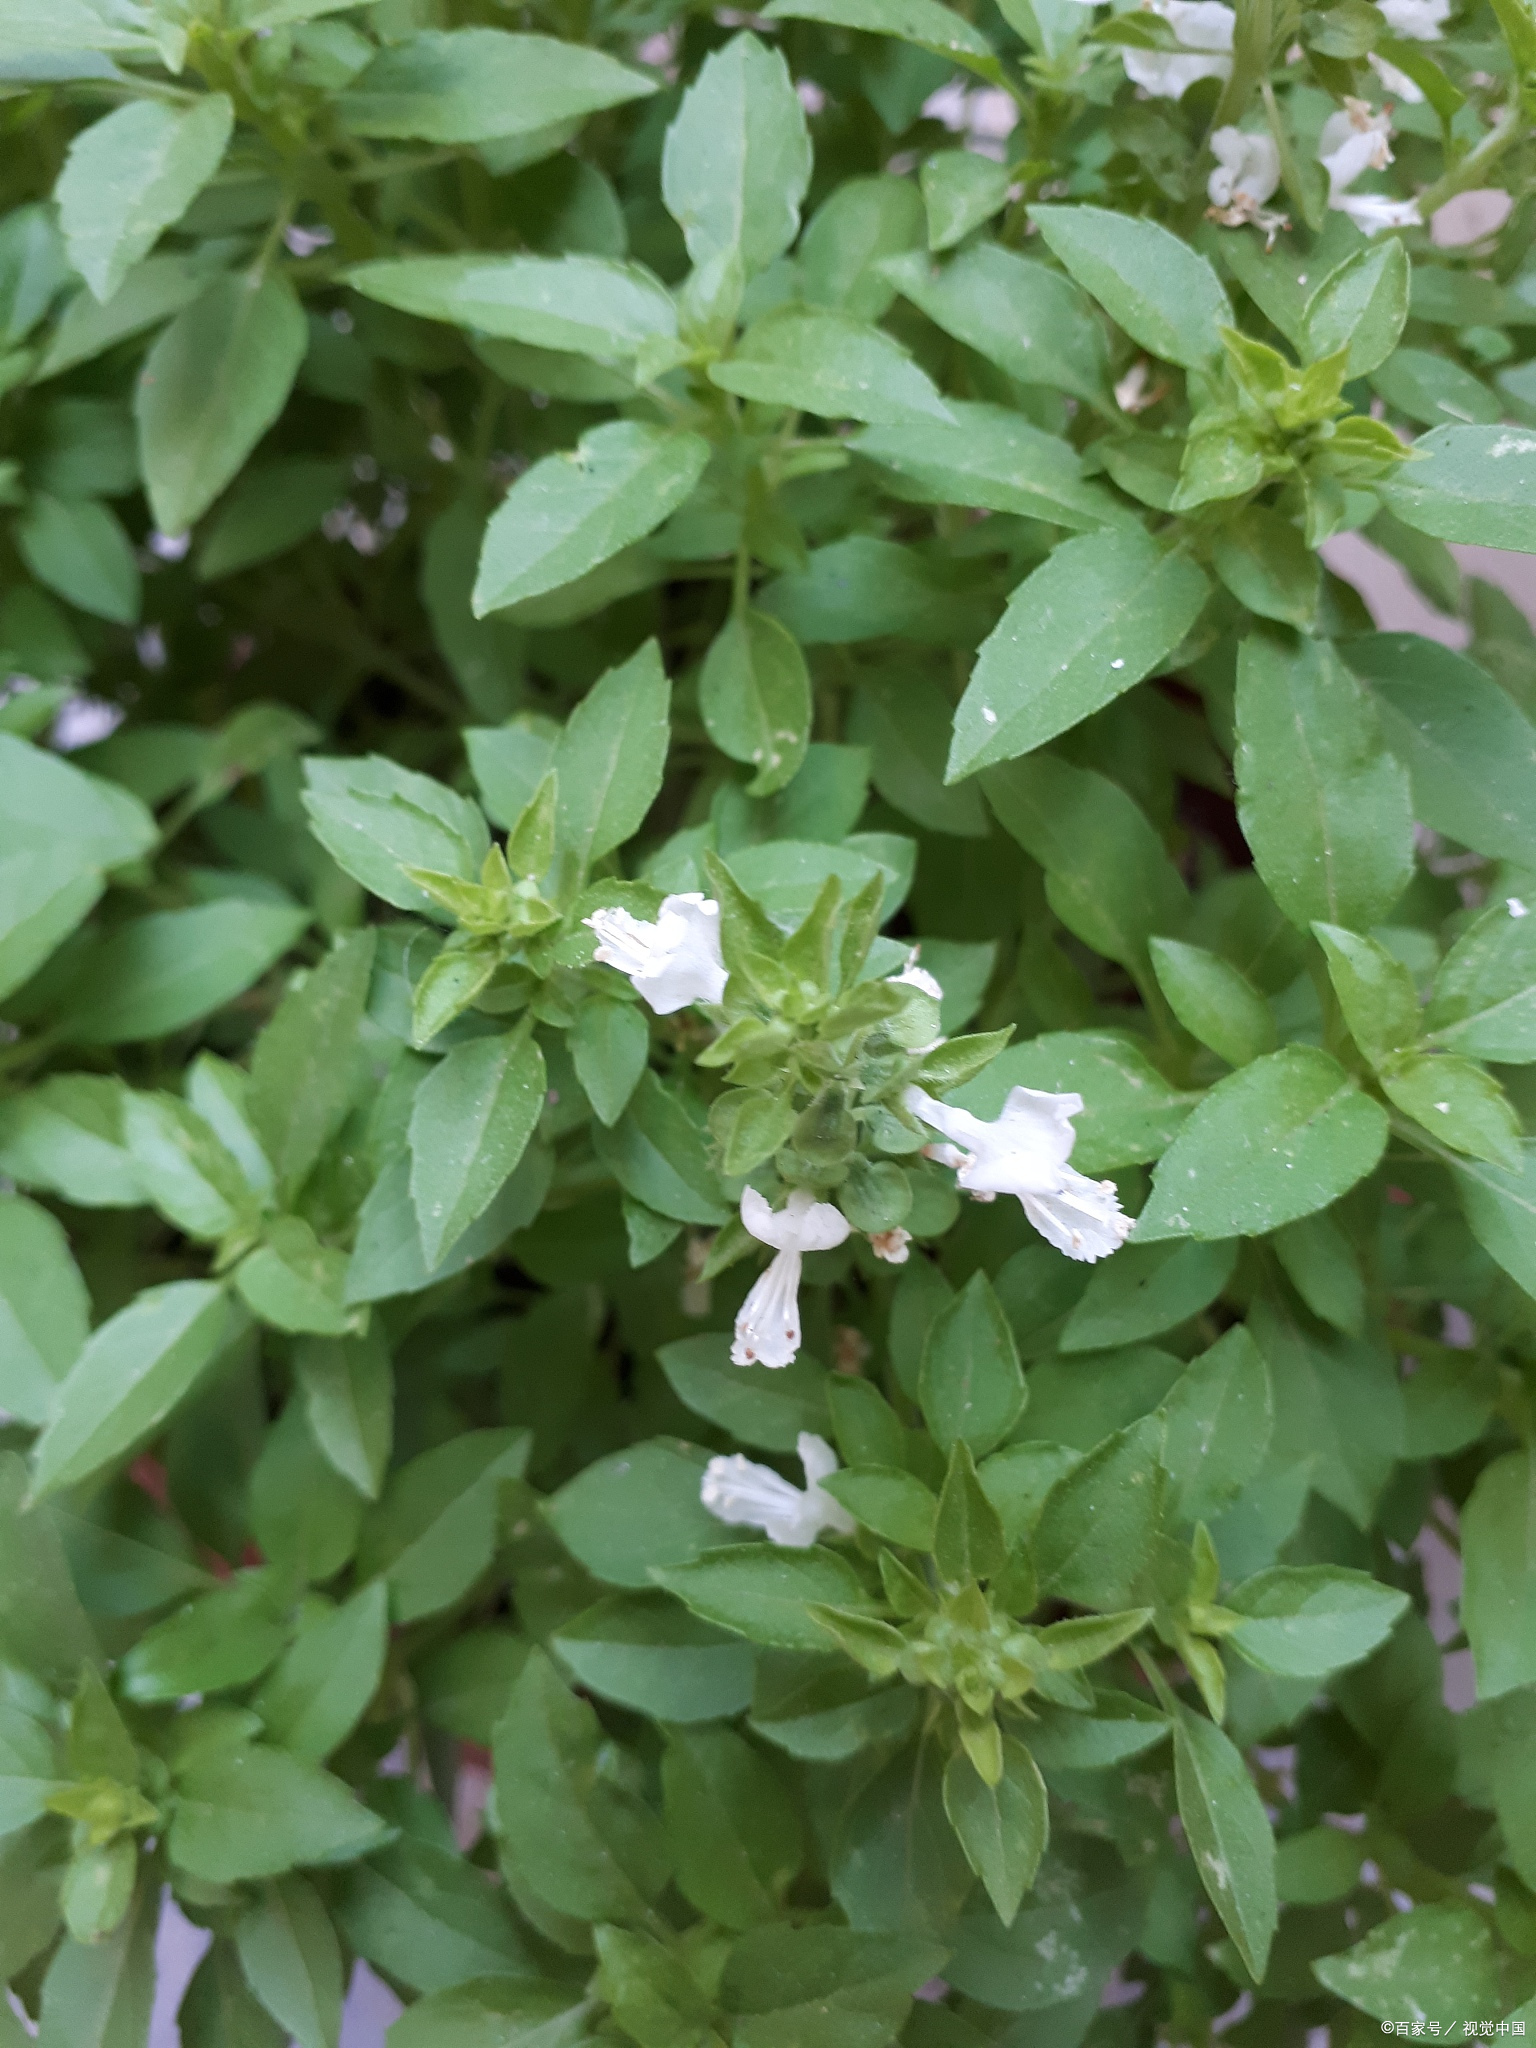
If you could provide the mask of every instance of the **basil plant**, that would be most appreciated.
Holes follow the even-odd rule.
[[[1521,0],[779,0],[753,14],[665,0],[2,0],[0,19],[0,1923],[0,2044],[147,2048],[164,1916],[202,1931],[178,2020],[183,2048],[334,2048],[359,1965],[398,1997],[389,2048],[1361,2048],[1379,2034],[1522,2036],[1536,2011],[1536,638],[1519,606],[1447,544],[1536,552],[1536,10]],[[1338,565],[1393,562],[1433,632],[1380,631]]]

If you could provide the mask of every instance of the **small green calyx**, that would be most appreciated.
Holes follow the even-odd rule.
[[[57,1787],[48,1794],[44,1802],[48,1809],[76,1822],[87,1844],[102,1846],[120,1834],[149,1827],[160,1820],[159,1810],[135,1790],[110,1778],[95,1778]]]

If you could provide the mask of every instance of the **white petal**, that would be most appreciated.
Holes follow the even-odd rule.
[[[840,1467],[836,1453],[823,1437],[810,1432],[802,1432],[798,1435],[796,1448],[808,1485],[816,1484],[828,1477]]]
[[[1123,1214],[1113,1182],[1094,1182],[1068,1168],[1057,1193],[1022,1198],[1027,1218],[1046,1240],[1073,1260],[1092,1263],[1119,1250],[1133,1227],[1132,1220]]]
[[[740,1211],[743,1224],[756,1239],[781,1251],[805,1252],[832,1249],[846,1240],[851,1226],[834,1205],[817,1202],[807,1190],[792,1190],[783,1209],[776,1212],[758,1191],[749,1187],[743,1191]]]
[[[739,1365],[759,1364],[777,1369],[792,1363],[800,1347],[801,1333],[798,1303],[801,1257],[798,1251],[781,1249],[751,1289],[737,1316],[731,1355],[732,1362]]]

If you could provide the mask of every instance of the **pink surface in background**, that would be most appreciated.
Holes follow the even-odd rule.
[[[1436,612],[1414,589],[1399,566],[1358,534],[1345,534],[1328,543],[1322,552],[1331,570],[1357,587],[1380,628],[1415,631],[1454,647],[1465,646],[1469,632],[1464,623]],[[208,1939],[168,1902],[159,1937],[160,1989],[149,2048],[180,2048],[175,2009]],[[363,1963],[354,1972],[341,2038],[341,2048],[384,2048],[387,2029],[400,2010],[400,2002]],[[1536,626],[1536,557],[1483,548],[1459,547],[1452,549],[1466,573],[1505,589]],[[1451,1631],[1450,1604],[1457,1594],[1456,1561],[1446,1546],[1429,1537],[1420,1540],[1422,1556],[1442,1639]],[[1459,1710],[1472,1703],[1468,1652],[1446,1658],[1447,1703]]]

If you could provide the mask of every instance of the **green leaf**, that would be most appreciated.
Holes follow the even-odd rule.
[[[1468,1904],[1418,1904],[1411,1912],[1393,1915],[1351,1948],[1313,1963],[1313,1973],[1328,1990],[1385,2024],[1421,2024],[1425,2013],[1440,2012],[1471,2023],[1491,2020],[1504,2009],[1494,1940],[1485,1918]]]
[[[213,92],[180,107],[149,98],[124,104],[74,137],[54,192],[70,263],[85,278],[98,302],[112,301],[130,269],[148,254],[162,230],[174,224],[219,166],[232,133],[235,111],[227,95]]]
[[[388,1647],[388,1589],[381,1581],[365,1587],[342,1605],[309,1620],[269,1672],[251,1703],[270,1739],[280,1747],[312,1762],[321,1763],[351,1735],[378,1689]]]
[[[28,1714],[9,1706],[0,1708],[0,1836],[10,1835],[29,1826],[43,1815],[59,1775],[54,1742],[48,1728]]]
[[[504,1482],[521,1478],[531,1448],[528,1431],[488,1429],[466,1431],[421,1453],[394,1473],[382,1500],[365,1521],[356,1564],[363,1577],[382,1577],[388,1582],[392,1617],[400,1624],[443,1610],[467,1592],[492,1561],[499,1525],[499,1490]]]
[[[1328,644],[1307,641],[1290,648],[1269,637],[1253,637],[1243,643],[1238,666],[1236,770],[1240,821],[1261,876],[1283,911],[1302,930],[1318,919],[1363,932],[1385,919],[1413,872],[1412,819],[1407,772],[1385,748],[1374,707]]]
[[[1068,1317],[1058,1344],[1063,1352],[1094,1351],[1134,1343],[1176,1327],[1209,1306],[1223,1290],[1231,1276],[1236,1256],[1236,1244],[1218,1243],[1208,1247],[1187,1243],[1175,1247],[1130,1245],[1091,1274],[1085,1292]]]
[[[49,1213],[21,1196],[0,1197],[0,1406],[20,1420],[41,1428],[47,1421],[57,1390],[78,1358],[89,1334],[90,1305],[84,1282],[73,1259],[64,1230]]]
[[[1101,326],[1080,290],[1058,272],[988,241],[979,241],[940,269],[916,252],[888,259],[882,267],[886,276],[939,327],[1023,383],[1043,385],[1065,391],[1107,412],[1111,409],[1107,356]]]
[[[269,1568],[241,1573],[193,1599],[140,1636],[122,1660],[120,1684],[124,1697],[138,1703],[161,1703],[195,1693],[211,1693],[250,1683],[275,1660],[287,1639],[286,1593],[279,1576]]]
[[[1232,1646],[1254,1666],[1277,1676],[1321,1679],[1336,1670],[1362,1661],[1384,1641],[1409,1604],[1407,1594],[1380,1584],[1366,1573],[1331,1565],[1300,1567],[1277,1566],[1243,1582],[1224,1597],[1224,1605],[1245,1619],[1231,1634]]]
[[[59,1695],[69,1693],[79,1681],[82,1664],[96,1662],[99,1655],[89,1623],[72,1582],[69,1565],[53,1515],[29,1502],[27,1465],[15,1451],[0,1451],[0,1656],[17,1671],[33,1673]]]
[[[1042,1592],[1102,1611],[1136,1607],[1142,1572],[1161,1518],[1167,1478],[1159,1461],[1162,1433],[1160,1421],[1150,1417],[1112,1435],[1057,1480],[1046,1497],[1032,1542]]]
[[[1138,345],[1164,360],[1196,370],[1221,353],[1220,328],[1231,323],[1232,314],[1225,291],[1208,261],[1156,222],[1085,205],[1031,205],[1030,216],[1054,255]]]
[[[870,1532],[900,1546],[928,1552],[933,1545],[939,1503],[933,1493],[914,1473],[894,1467],[874,1464],[836,1472],[820,1485],[848,1510]]]
[[[655,93],[657,82],[596,49],[548,37],[480,27],[412,34],[376,55],[337,102],[339,115],[350,133],[364,137],[411,138],[446,144],[489,141],[529,135]]]
[[[929,250],[937,253],[957,245],[978,225],[997,214],[1007,202],[1011,176],[1006,166],[966,149],[944,149],[925,159],[919,176],[927,218]]]
[[[707,1156],[704,1138],[680,1099],[649,1070],[644,1073],[627,1108],[611,1131],[597,1130],[592,1134],[598,1156],[626,1193],[658,1213],[681,1222],[707,1225],[724,1223],[729,1215]]]
[[[158,912],[117,925],[90,953],[87,968],[67,1003],[63,1027],[73,1040],[91,1044],[114,1044],[163,1037],[199,1020],[244,991],[284,954],[309,924],[308,912],[284,905],[233,899],[190,909]]]
[[[661,787],[667,757],[670,689],[657,643],[650,639],[628,660],[602,676],[577,705],[551,756],[558,782],[557,842],[573,855],[582,871],[638,831]]]
[[[1253,1979],[1263,1981],[1277,1921],[1274,1838],[1262,1802],[1239,1752],[1223,1732],[1211,1722],[1181,1706],[1173,1723],[1176,1786],[1179,1811],[1201,1881]]]
[[[436,1268],[444,1254],[485,1211],[518,1164],[544,1107],[546,1087],[544,1060],[537,1042],[523,1030],[477,1039],[451,1049],[417,1090],[410,1126],[411,1186],[427,1267]]]
[[[675,338],[678,320],[672,297],[644,267],[580,253],[557,257],[485,255],[419,257],[363,263],[347,272],[347,282],[364,296],[412,314],[466,328],[479,335],[509,339],[542,349],[575,352],[601,361],[631,359],[645,344]]]
[[[1127,515],[1103,487],[1083,476],[1081,459],[1070,443],[1000,406],[946,400],[952,420],[913,419],[897,427],[874,426],[853,438],[850,445],[881,469],[881,482],[892,495],[917,502],[962,505],[1018,514],[1074,529],[1124,524]]]
[[[730,1540],[724,1525],[704,1507],[699,1496],[706,1456],[675,1439],[657,1439],[609,1455],[587,1465],[546,1503],[545,1513],[565,1547],[595,1577],[609,1584],[641,1588],[653,1584],[654,1568],[683,1564]]]
[[[291,986],[254,1045],[248,1103],[251,1122],[283,1190],[296,1193],[350,1107],[355,1085],[351,1057],[366,1005],[375,949],[374,934],[368,930],[344,935],[320,964]]]
[[[1442,539],[1525,552],[1536,552],[1536,433],[1517,427],[1486,425],[1440,425],[1413,445],[1417,460],[1403,465],[1382,488],[1390,509],[1408,525]]]
[[[503,1895],[477,1870],[435,1839],[406,1838],[355,1866],[341,1882],[336,1907],[338,1925],[352,1948],[392,1978],[428,1994],[489,1975],[529,1979],[536,1969]]]
[[[941,1967],[945,1948],[907,1935],[869,1933],[830,1925],[794,1927],[782,1922],[752,1930],[732,1945],[720,1986],[720,2002],[733,2017],[732,2048],[882,2048],[897,2035],[910,2010],[910,1994]]]
[[[1437,830],[1491,857],[1536,867],[1536,727],[1505,690],[1464,655],[1411,633],[1382,633],[1350,640],[1348,658],[1351,670],[1367,684],[1378,709],[1384,738],[1411,775],[1414,815]]]
[[[414,867],[476,883],[491,841],[479,807],[433,780],[376,755],[359,760],[308,760],[304,769],[307,787],[303,800],[311,831],[338,864],[371,892],[399,908],[441,919],[440,906],[403,871]]]
[[[1461,1203],[1472,1232],[1482,1246],[1526,1292],[1536,1298],[1536,1141],[1526,1139],[1522,1147],[1522,1162],[1517,1171],[1491,1164],[1456,1162],[1455,1175]]]
[[[81,290],[65,304],[46,343],[34,380],[39,383],[100,355],[115,344],[171,318],[201,292],[207,276],[193,256],[179,253],[152,256],[133,267],[107,302],[101,305],[90,290]]]
[[[911,421],[949,421],[952,415],[926,373],[886,333],[847,314],[827,308],[783,307],[751,325],[730,358],[710,365],[711,382],[746,399],[805,411],[830,419],[857,419],[873,425],[899,426]]]
[[[679,225],[696,270],[719,259],[739,258],[744,277],[759,271],[789,246],[798,231],[801,206],[811,175],[811,146],[805,118],[782,53],[767,48],[751,33],[740,33],[706,59],[667,132],[661,167],[662,194],[668,210]]]
[[[600,1121],[610,1128],[622,1115],[647,1064],[651,1036],[645,1016],[637,1004],[588,995],[580,1006],[568,1042],[579,1082]]]
[[[6,807],[0,818],[0,858],[26,852],[45,852],[67,847],[82,864],[109,870],[135,860],[155,845],[159,832],[148,808],[127,790],[81,770],[70,763],[11,734],[0,731],[0,776],[6,792]]]
[[[1024,1407],[1026,1389],[1012,1332],[985,1273],[976,1272],[962,1291],[941,1309],[931,1325],[922,1358],[919,1399],[930,1430],[943,1451],[962,1441],[979,1457],[1003,1441]]]
[[[812,303],[832,306],[867,320],[881,319],[896,295],[895,286],[880,273],[883,259],[919,245],[923,237],[923,207],[910,179],[885,176],[847,179],[832,191],[808,223],[797,250],[805,297]]]
[[[1210,590],[1202,571],[1183,554],[1166,551],[1138,527],[1127,525],[1065,542],[1016,591],[1002,620],[983,645],[958,711],[946,779],[953,781],[988,765],[1024,755],[1075,726],[1158,668],[1193,626]]]
[[[685,1406],[747,1445],[792,1454],[801,1431],[828,1434],[827,1374],[803,1349],[788,1367],[736,1366],[730,1360],[731,1334],[709,1333],[677,1340],[662,1346],[656,1354],[672,1390]]]
[[[733,1718],[751,1702],[754,1668],[753,1653],[739,1638],[701,1621],[669,1595],[653,1589],[611,1595],[564,1623],[551,1639],[552,1650],[584,1689],[626,1708],[671,1724]]]
[[[181,1772],[166,1846],[172,1863],[195,1878],[221,1885],[281,1875],[295,1867],[351,1861],[377,1847],[389,1832],[384,1822],[357,1801],[349,1785],[283,1750],[253,1744],[214,1749],[199,1755]]]
[[[962,1440],[952,1446],[943,1488],[938,1502],[932,1547],[937,1570],[944,1581],[955,1586],[999,1575],[1007,1559],[1007,1543],[1001,1518],[978,1477],[969,1446]]]
[[[309,1337],[294,1348],[293,1364],[310,1431],[334,1469],[368,1499],[377,1499],[388,1463],[393,1431],[393,1380],[389,1354],[376,1328],[360,1338]]]
[[[1288,1225],[1275,1234],[1274,1247],[1288,1278],[1313,1314],[1351,1336],[1360,1337],[1364,1332],[1365,1304],[1364,1278],[1353,1246],[1330,1213],[1321,1211]]]
[[[347,1277],[348,1303],[377,1301],[419,1291],[462,1270],[499,1248],[510,1235],[532,1222],[542,1207],[553,1173],[553,1155],[538,1143],[530,1145],[518,1167],[483,1216],[452,1246],[435,1272],[426,1268],[422,1257],[419,1230],[409,1188],[409,1161],[403,1151],[383,1170],[367,1198],[358,1219],[358,1235]]]
[[[726,1547],[685,1565],[653,1569],[652,1577],[705,1620],[771,1647],[825,1652],[829,1637],[807,1610],[814,1604],[869,1613],[873,1608],[849,1562],[825,1548],[789,1550],[766,1544],[750,1543]]]
[[[539,1845],[524,1867],[527,1882],[548,1906],[581,1919],[631,1923],[646,1918],[647,1903],[665,1884],[669,1870],[657,1820],[615,1772],[598,1769],[605,1734],[592,1708],[571,1693],[546,1656],[536,1648],[527,1660],[493,1740],[499,1822],[509,1839]]]
[[[632,2041],[663,2044],[705,2039],[713,2005],[681,1957],[653,1934],[606,1927],[595,1930],[593,1938],[601,1968],[594,1987],[610,2006],[612,2018]]]
[[[175,2017],[183,2048],[286,2048],[286,2035],[250,1992],[232,1943],[217,1938],[211,1945],[194,1973]]]
[[[392,2026],[390,2048],[577,2048],[588,2039],[589,2004],[585,1999],[573,2004],[569,1989],[489,1975],[433,1994],[412,2004]]]
[[[320,528],[325,517],[345,496],[346,470],[338,461],[294,456],[257,462],[243,473],[209,525],[196,553],[197,574],[202,581],[213,580],[281,555]]]
[[[0,998],[23,986],[88,914],[103,893],[103,878],[95,868],[83,865],[73,848],[61,846],[50,849],[22,852],[0,860],[0,887],[5,905],[4,922],[0,930]]]
[[[893,36],[958,62],[994,82],[998,74],[997,61],[987,40],[962,16],[935,0],[775,0],[766,10],[766,18],[811,20],[878,35]]]
[[[1322,593],[1320,564],[1297,525],[1272,508],[1250,503],[1225,520],[1213,539],[1212,563],[1226,588],[1255,614],[1308,632],[1314,629]]]
[[[679,1889],[695,1908],[726,1927],[739,1931],[776,1918],[784,1891],[799,1871],[804,1849],[799,1813],[773,1763],[733,1730],[716,1729],[670,1732],[661,1768],[667,1830]]]
[[[709,443],[691,432],[628,421],[612,421],[588,430],[574,451],[547,456],[519,478],[487,526],[471,604],[476,617],[569,584],[660,525],[691,493],[709,460]]]
[[[219,276],[172,321],[152,347],[141,369],[135,395],[141,465],[155,521],[162,532],[179,535],[193,524],[237,473],[256,443],[283,410],[308,342],[307,327],[291,286],[271,273],[257,282],[243,275]]]
[[[40,1495],[78,1484],[126,1456],[154,1433],[191,1390],[237,1329],[225,1291],[212,1281],[178,1281],[147,1289],[93,1333],[64,1382],[50,1420],[37,1445],[34,1490]]]
[[[1043,752],[987,772],[983,786],[989,803],[1004,827],[1047,871],[1046,900],[1063,923],[1096,951],[1143,975],[1148,974],[1148,940],[1180,929],[1188,916],[1188,896],[1159,836],[1133,798],[1108,777]]]
[[[1498,396],[1462,365],[1431,350],[1400,347],[1372,374],[1371,383],[1390,409],[1424,425],[1437,428],[1449,422],[1497,423],[1504,409]]]
[[[1536,1498],[1536,1468],[1526,1450],[1508,1452],[1484,1468],[1462,1513],[1462,1551],[1465,1579],[1460,1612],[1473,1652],[1479,1699],[1491,1699],[1536,1682],[1536,1549],[1532,1536],[1532,1505]]]
[[[1330,978],[1351,1034],[1374,1068],[1385,1068],[1405,1049],[1417,1043],[1420,1036],[1420,1011],[1412,975],[1380,942],[1320,921],[1313,928],[1326,956]]]
[[[330,1920],[319,1896],[304,1878],[286,1877],[263,1887],[260,1898],[241,1915],[234,1936],[246,1980],[264,2007],[301,2048],[334,2048],[341,2022],[343,1990],[342,1956]]]
[[[1268,1004],[1239,969],[1209,950],[1166,938],[1152,938],[1149,949],[1155,974],[1177,1020],[1195,1037],[1236,1068],[1276,1048],[1276,1024]]]
[[[118,624],[132,624],[138,619],[141,605],[141,579],[129,537],[114,512],[92,499],[65,500],[38,492],[15,527],[16,547],[36,579],[83,611]]]
[[[277,1217],[266,1226],[265,1242],[247,1255],[234,1272],[234,1285],[243,1302],[261,1321],[286,1332],[341,1336],[353,1329],[355,1320],[344,1296],[350,1260],[344,1251],[321,1245],[310,1225],[298,1217]]]
[[[1162,1461],[1172,1480],[1172,1512],[1183,1523],[1201,1523],[1226,1510],[1259,1474],[1269,1448],[1273,1422],[1270,1380],[1266,1360],[1244,1326],[1236,1324],[1184,1370],[1163,1405],[1165,1432]]]
[[[1382,1085],[1390,1100],[1447,1145],[1463,1153],[1518,1174],[1523,1163],[1522,1129],[1517,1113],[1497,1081],[1481,1067],[1453,1053],[1431,1052],[1411,1055],[1395,1063],[1382,1077]]]
[[[778,621],[759,611],[732,614],[708,648],[699,678],[699,706],[711,739],[724,753],[755,768],[748,795],[767,796],[786,786],[805,760],[812,715],[811,683],[804,657],[794,636]]]
[[[1424,1024],[1437,1042],[1471,1057],[1520,1064],[1536,1060],[1536,924],[1521,898],[1509,898],[1491,905],[1462,932],[1438,968]]]
[[[41,2023],[36,2037],[41,2048],[140,2048],[148,2033],[156,1989],[156,1934],[160,1900],[156,1886],[140,1883],[128,1911],[114,1931],[97,1941],[81,1942],[66,1938],[54,1954],[42,1984]]]
[[[1148,1702],[1122,1692],[1101,1689],[1095,1692],[1095,1707],[1091,1714],[1054,1708],[1044,1703],[1037,1705],[1038,1724],[1031,1727],[1029,1744],[1038,1762],[1048,1772],[1099,1769],[1118,1764],[1151,1748],[1168,1734],[1167,1718]]]
[[[1227,1077],[1208,1093],[1161,1160],[1133,1241],[1141,1243],[1187,1234],[1208,1240],[1261,1234],[1329,1205],[1375,1167],[1387,1142],[1388,1119],[1380,1104],[1363,1094],[1338,1062],[1314,1047],[1293,1044]]]
[[[980,1878],[1003,1926],[1012,1926],[1025,1892],[1032,1886],[1048,1838],[1049,1822],[1046,1788],[1031,1752],[1011,1736],[1003,1739],[1003,1775],[996,1786],[987,1786],[965,1754],[956,1751],[946,1766],[943,1784],[945,1810],[973,1870]]]
[[[1408,315],[1410,267],[1403,243],[1394,237],[1362,247],[1324,278],[1307,300],[1302,316],[1304,354],[1314,362],[1347,347],[1346,376],[1350,379],[1365,376],[1385,362],[1396,347]]]

